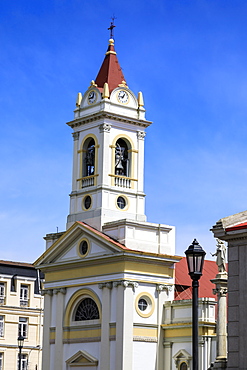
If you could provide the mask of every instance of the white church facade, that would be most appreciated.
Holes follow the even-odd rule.
[[[108,49],[96,79],[83,94],[78,94],[73,120],[67,124],[73,129],[74,148],[73,158],[72,191],[70,195],[70,212],[67,219],[67,232],[46,235],[47,250],[34,263],[45,275],[44,292],[44,331],[42,365],[43,370],[95,369],[99,370],[190,369],[191,356],[187,347],[187,351],[176,351],[178,358],[172,359],[171,345],[164,346],[164,331],[168,332],[168,324],[176,325],[175,321],[164,317],[165,311],[171,312],[170,308],[164,309],[164,304],[174,300],[174,265],[182,258],[175,255],[175,227],[168,225],[147,222],[145,211],[144,176],[144,148],[146,129],[152,123],[146,120],[142,93],[135,95],[128,87],[117,59],[113,39],[110,39]],[[186,359],[180,361],[184,353]],[[172,339],[165,341],[171,343]]]

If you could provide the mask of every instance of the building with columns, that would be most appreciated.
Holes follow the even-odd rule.
[[[145,211],[144,176],[144,147],[146,130],[152,123],[145,118],[143,95],[140,91],[137,96],[129,89],[119,64],[114,46],[114,40],[110,39],[105,57],[95,80],[83,94],[78,93],[73,120],[67,123],[73,130],[74,147],[73,158],[72,190],[70,196],[70,210],[67,220],[66,232],[46,235],[46,250],[34,264],[45,274],[44,295],[44,307],[43,370],[95,369],[100,370],[178,369],[183,370],[189,369],[191,354],[187,351],[179,352],[176,358],[171,360],[172,353],[164,343],[164,317],[164,303],[174,299],[174,265],[182,258],[175,255],[175,227],[168,225],[147,222]],[[182,362],[182,354],[188,353],[188,358]]]
[[[215,237],[227,242],[228,258],[228,323],[227,327],[228,331],[228,350],[225,367],[229,370],[243,370],[247,368],[245,355],[245,351],[247,343],[247,334],[245,325],[247,321],[245,311],[247,303],[247,275],[246,271],[247,255],[247,210],[221,219],[213,226],[212,231]]]

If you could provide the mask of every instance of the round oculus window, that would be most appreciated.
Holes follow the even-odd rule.
[[[143,298],[139,299],[138,303],[138,307],[141,311],[145,311],[147,309],[148,305],[147,301]]]
[[[153,297],[147,292],[142,292],[144,293],[140,293],[136,298],[135,305],[137,313],[142,317],[150,317],[153,313],[155,308],[154,301]]]
[[[126,205],[126,201],[124,197],[120,196],[117,198],[117,205],[120,209],[124,209]]]
[[[90,196],[86,196],[84,200],[84,205],[85,209],[87,209],[88,210],[91,206],[92,200]]]
[[[80,243],[79,248],[79,252],[82,256],[83,255],[87,254],[88,250],[88,245],[87,241],[84,240]]]

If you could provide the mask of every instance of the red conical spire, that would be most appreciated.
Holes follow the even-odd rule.
[[[109,42],[109,46],[107,51],[103,62],[96,78],[95,82],[100,90],[104,88],[104,83],[108,83],[109,89],[110,93],[111,92],[117,87],[120,85],[126,85],[125,79],[122,70],[118,61],[116,53],[114,47],[114,40],[110,38]]]

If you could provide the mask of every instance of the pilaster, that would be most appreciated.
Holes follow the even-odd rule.
[[[102,288],[102,309],[101,332],[101,340],[100,361],[100,369],[103,370],[109,370],[110,368],[110,326],[111,304],[111,293],[112,285],[111,281],[106,283],[102,283],[98,285],[101,290]]]
[[[113,287],[117,288],[116,323],[116,364],[115,368],[119,370],[132,370],[133,362],[133,316],[134,296],[133,291],[138,285],[138,283],[130,281],[122,280],[113,283]]]
[[[56,316],[56,324],[55,343],[55,365],[54,370],[59,370],[63,369],[63,324],[64,302],[64,296],[66,292],[66,288],[61,288],[57,289],[54,289],[52,293],[56,295],[56,305],[57,309]]]
[[[144,141],[146,134],[146,132],[144,131],[137,131],[137,147],[138,153],[136,157],[137,165],[136,163],[137,169],[137,180],[138,178],[137,187],[137,191],[139,192],[143,192],[144,186]]]
[[[51,315],[51,308],[53,291],[49,289],[50,290],[44,290],[43,289],[42,294],[44,297],[44,313],[45,311],[43,326],[43,336],[42,355],[42,365],[43,369],[50,370],[50,335]]]
[[[109,186],[110,179],[109,177],[109,173],[111,173],[111,151],[109,147],[110,145],[110,135],[111,125],[106,123],[104,123],[99,126],[100,139],[99,140],[100,145],[99,152],[99,159],[98,157],[99,163],[98,171],[99,173],[99,183],[103,185],[104,186]]]
[[[156,290],[158,294],[157,297],[157,315],[158,335],[158,339],[156,357],[156,368],[159,370],[166,369],[166,365],[164,368],[164,347],[163,343],[164,337],[164,333],[161,327],[162,321],[162,315],[164,307],[163,306],[164,303],[167,299],[167,297],[172,288],[172,286],[160,284],[156,284]]]
[[[163,344],[164,348],[164,369],[167,370],[172,370],[172,342],[166,342]]]
[[[77,191],[77,174],[79,173],[78,170],[78,159],[79,141],[79,132],[75,132],[71,135],[73,135],[74,144],[73,151],[73,158],[74,158],[73,162],[72,183],[72,192],[75,191]]]

